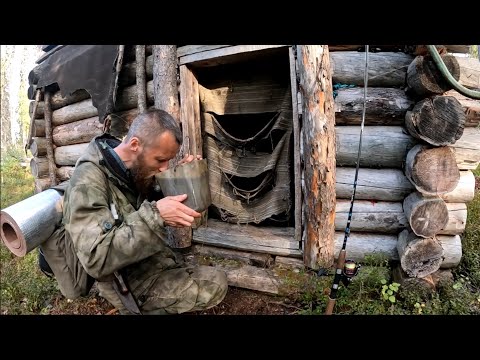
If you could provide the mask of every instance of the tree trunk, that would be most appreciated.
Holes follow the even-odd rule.
[[[60,166],[75,166],[76,162],[80,157],[80,156],[84,154],[89,144],[90,143],[83,143],[79,144],[69,145],[58,147],[54,150],[55,158],[55,163]]]
[[[462,106],[464,113],[466,117],[465,123],[465,127],[477,127],[480,123],[480,101],[472,99],[461,94],[455,90],[450,90],[443,94],[446,96],[453,96],[459,101]]]
[[[146,87],[146,82],[145,59],[145,45],[136,45],[136,79],[138,102],[138,107],[139,113],[143,113],[147,110]]]
[[[438,289],[444,286],[449,285],[453,283],[453,276],[450,270],[439,270],[428,275],[423,278],[413,277],[409,277],[401,267],[402,266],[396,266],[392,272],[393,280],[401,285],[402,291],[410,291],[423,296],[427,296]]]
[[[30,166],[31,172],[34,178],[43,178],[48,176],[49,172],[49,168],[48,159],[45,157],[33,157],[30,161]]]
[[[356,200],[354,203],[350,226],[350,230],[354,232],[389,233],[396,234],[408,225],[401,202],[379,202],[363,200]],[[350,209],[350,200],[342,199],[337,199],[336,205],[335,224],[335,230],[340,231],[345,230]]]
[[[53,112],[54,125],[58,125],[74,121],[99,115],[97,109],[93,106],[91,98],[88,97],[77,102],[70,103],[54,111]],[[116,112],[128,110],[138,107],[137,85],[133,85],[128,87],[118,89],[115,107]],[[147,104],[152,105],[153,103],[153,81],[149,81],[147,84]],[[40,114],[37,114],[36,118],[40,118],[43,116],[43,102],[41,108],[39,107]]]
[[[367,89],[367,94],[366,98],[367,104],[365,118],[365,125],[403,125],[406,112],[414,107],[414,102],[406,96],[402,89],[390,88],[378,88],[372,87]],[[335,99],[335,119],[336,125],[360,125],[362,118],[364,93],[363,88],[351,88],[349,89],[341,89],[337,90],[337,95]]]
[[[90,98],[89,93],[83,89],[79,89],[70,95],[62,96],[60,91],[58,91],[52,96],[51,103],[51,107],[53,111],[71,104],[79,102],[86,99]],[[44,115],[44,101],[39,101],[37,111],[35,118],[42,118]],[[35,101],[31,101],[30,106],[29,113],[32,114]]]
[[[99,123],[98,117],[94,117],[82,120],[81,120],[66,124],[55,127],[53,133],[53,139],[56,146],[63,146],[90,142],[94,137],[103,133],[103,125]]]
[[[397,168],[402,168],[407,152],[418,142],[411,136],[406,134],[404,128],[399,126],[365,126],[363,130],[362,139],[362,145],[360,161],[360,167]],[[360,137],[360,126],[335,126],[336,138],[336,162],[337,166],[350,166],[355,167],[358,155],[358,148]]]
[[[369,63],[368,70],[368,86],[375,87],[396,87],[400,88],[405,86],[405,80],[408,67],[414,56],[399,52],[380,52],[378,53],[368,53],[368,59]],[[330,57],[332,69],[332,79],[333,83],[351,84],[359,86],[364,86],[365,52],[348,51],[330,53]]]
[[[123,67],[119,77],[119,85],[123,87],[132,85],[136,83],[136,69],[137,65],[135,60],[134,62],[126,63]],[[153,59],[154,59],[153,55],[145,56],[145,74],[147,80],[153,80]]]
[[[444,258],[441,265],[442,269],[456,267],[460,262],[462,255],[462,246],[461,237],[458,235],[451,236],[447,235],[437,235],[436,238],[441,244],[444,251]]]
[[[405,197],[415,190],[412,184],[403,173],[401,169],[372,169],[360,168],[358,175],[355,199],[386,201],[394,201],[399,202],[403,201]],[[347,199],[351,199],[353,188],[353,184],[355,176],[355,167],[336,167],[336,194],[337,198]]]
[[[442,94],[452,88],[435,64],[431,56],[427,55],[428,56],[418,56],[412,61],[407,70],[407,84],[412,94],[420,98],[424,98],[433,95]],[[443,55],[440,55],[451,75],[458,81],[460,77],[460,66],[455,56],[447,54]]]
[[[422,278],[438,270],[442,263],[445,253],[441,243],[435,237],[425,238],[419,238],[415,233],[404,230],[398,235],[397,249],[402,269],[406,272],[408,276]]]
[[[162,109],[170,113],[177,121],[180,125],[180,116],[179,97],[177,81],[177,58],[175,45],[153,45],[153,54],[154,58],[153,67],[154,104],[156,109]],[[169,233],[169,241],[171,246],[175,248],[185,248],[191,246],[192,236],[192,228],[174,228],[168,227]],[[174,159],[171,160],[169,166],[173,167],[182,159],[182,153],[180,150]]]
[[[47,142],[45,137],[37,137],[33,138],[32,143],[30,147],[30,151],[34,157],[39,157],[47,155]]]
[[[475,170],[480,163],[480,127],[471,127],[465,129],[461,138],[453,145],[456,161],[458,168],[462,170]]]
[[[33,125],[34,127],[33,131],[32,132],[34,137],[45,137],[45,120],[43,119],[39,119],[35,120]]]
[[[460,74],[459,83],[464,86],[468,88],[475,89],[480,89],[480,62],[478,59],[466,57],[456,57],[460,67]]]
[[[460,176],[459,170],[456,164],[455,156],[451,148],[447,146],[441,147],[432,147],[427,145],[417,144],[407,153],[405,168],[405,174],[419,192],[428,195],[440,195],[454,190],[458,184]]]
[[[308,267],[315,269],[319,267],[329,267],[333,265],[335,207],[336,200],[335,189],[335,135],[334,128],[335,122],[334,107],[328,46],[324,45],[303,45],[298,47],[298,65],[300,81],[299,87],[303,100],[302,108],[303,120],[304,150],[306,155],[304,176],[305,180],[304,197],[306,205],[306,238],[304,246],[304,264]]]
[[[441,198],[448,203],[465,203],[469,202],[474,199],[475,187],[475,177],[472,171],[467,170],[465,171],[460,171],[460,178],[458,183],[454,190],[450,192],[440,195]]]
[[[60,181],[65,181],[70,179],[73,174],[75,167],[73,166],[64,166],[57,168],[57,177],[58,177]]]
[[[465,230],[467,218],[467,207],[465,203],[446,203],[448,211],[448,219],[447,224],[437,234],[450,235],[461,235]]]
[[[408,111],[405,118],[405,124],[407,129],[411,135],[432,145],[439,146],[454,144],[463,134],[466,118],[461,104],[455,97],[449,96],[435,96],[419,101],[415,106],[412,111]]]
[[[389,234],[361,233],[350,233],[347,241],[346,250],[346,258],[361,262],[370,256],[378,257],[378,260],[398,260],[397,245],[397,235]],[[336,259],[340,252],[344,239],[345,233],[337,231],[335,234],[335,249],[334,253]]]
[[[440,197],[425,197],[421,193],[416,191],[407,196],[403,202],[403,206],[406,217],[411,228],[416,235],[426,238],[436,235],[439,231],[445,227],[449,219],[449,213],[446,203]]]

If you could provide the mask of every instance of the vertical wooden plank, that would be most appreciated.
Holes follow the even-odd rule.
[[[180,119],[183,131],[183,151],[186,155],[187,151],[195,156],[199,154],[203,156],[202,151],[201,127],[200,110],[199,91],[198,82],[194,73],[185,65],[181,65],[179,69],[180,71],[180,84],[179,88],[180,98]],[[192,227],[194,229],[207,224],[207,209],[202,214],[201,218],[196,219]]]
[[[300,129],[297,98],[297,85],[296,62],[294,51],[293,47],[289,47],[290,73],[291,84],[292,102],[293,124],[294,155],[294,171],[295,205],[295,212],[294,216],[295,226],[295,240],[300,242],[302,234],[301,214],[302,206],[301,175],[300,152]]]
[[[164,110],[168,112],[178,121],[180,121],[179,91],[177,81],[177,64],[178,60],[176,50],[176,45],[153,45],[153,54],[154,58],[153,67],[154,101],[155,108]],[[176,248],[185,248],[191,246],[192,232],[192,227],[180,228],[167,227],[169,235],[168,240],[170,246]],[[183,158],[180,150],[176,157],[169,162],[170,167],[175,166]]]
[[[328,45],[302,45],[297,48],[297,56],[300,80],[299,88],[303,99],[302,110],[303,118],[302,129],[304,136],[304,176],[305,186],[304,190],[306,225],[306,235],[303,251],[304,263],[308,268],[332,267],[334,259],[334,229],[336,198],[335,185],[335,170],[336,166],[335,151],[335,119],[333,94]]]
[[[199,95],[198,81],[193,73],[185,64],[180,67],[180,101],[181,105],[180,110],[180,119],[184,133],[184,150],[185,152],[187,147],[190,154],[197,155],[202,155],[201,127]],[[188,140],[188,146],[186,146]]]

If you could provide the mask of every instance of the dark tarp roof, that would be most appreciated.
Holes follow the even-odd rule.
[[[30,85],[39,88],[57,83],[62,96],[67,96],[80,89],[84,89],[89,93],[92,98],[92,104],[97,108],[100,123],[103,123],[104,119],[109,113],[113,112],[116,89],[116,62],[118,55],[119,45],[68,45],[54,53],[30,72],[29,77]]]

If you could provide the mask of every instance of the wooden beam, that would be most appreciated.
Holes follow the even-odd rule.
[[[207,225],[198,228],[193,231],[193,242],[215,246],[269,254],[299,257],[302,255],[299,244],[294,238],[294,228],[286,227],[261,227],[253,225],[232,224],[213,219],[209,219]]]
[[[209,50],[188,55],[183,56],[179,58],[179,65],[189,64],[187,63],[198,64],[203,63],[203,65],[218,65],[218,62],[211,62],[211,60],[221,58],[232,57],[238,54],[242,54],[271,49],[288,46],[289,45],[236,45],[232,46]]]
[[[335,120],[333,94],[328,45],[303,45],[298,47],[298,64],[300,79],[300,89],[303,100],[303,124],[305,164],[304,178],[305,182],[304,189],[306,234],[303,252],[305,265],[310,268],[327,267],[333,266],[335,204],[335,172],[336,168],[335,151],[335,134],[334,130]]]
[[[177,47],[177,55],[179,58],[182,57],[206,51],[223,48],[228,47],[233,45],[183,45],[185,46]]]
[[[294,201],[295,211],[294,217],[295,227],[295,240],[301,241],[302,237],[302,226],[301,222],[302,202],[301,179],[300,145],[300,127],[298,111],[297,94],[297,83],[296,60],[293,47],[289,47],[290,79],[292,102],[293,137],[294,145],[294,162],[293,166],[294,170],[294,187],[295,197]]]

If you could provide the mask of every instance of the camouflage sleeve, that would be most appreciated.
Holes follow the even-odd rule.
[[[146,258],[165,248],[166,230],[163,226],[163,221],[154,204],[144,201],[138,210],[126,215],[121,224],[116,224],[108,203],[106,179],[104,173],[92,164],[84,163],[71,184],[65,211],[65,228],[69,233],[74,245],[79,259],[87,272],[96,279],[111,274],[115,271]]]

